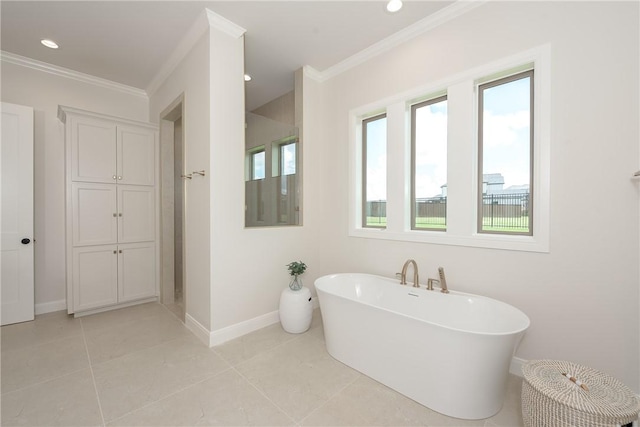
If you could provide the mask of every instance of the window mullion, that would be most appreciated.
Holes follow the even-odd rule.
[[[410,157],[410,147],[407,132],[406,102],[397,102],[387,107],[387,230],[391,232],[401,232],[407,229],[409,222],[408,201],[410,197]]]
[[[472,81],[465,81],[448,87],[448,112],[447,133],[448,137],[447,158],[447,235],[467,236],[473,234],[475,222],[475,187],[476,165],[475,158],[474,93]]]

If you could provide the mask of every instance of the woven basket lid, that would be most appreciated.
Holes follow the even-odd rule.
[[[636,418],[640,410],[640,401],[628,387],[614,378],[597,370],[566,361],[550,360],[528,361],[523,367],[524,378],[533,388],[549,398],[562,404],[585,413],[616,419],[621,418]],[[584,384],[584,388],[563,374],[568,374]]]

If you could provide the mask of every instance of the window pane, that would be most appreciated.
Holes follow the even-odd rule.
[[[386,115],[383,114],[363,121],[363,200],[364,204],[363,209],[363,227],[386,227],[386,190],[387,168],[387,140]]]
[[[280,149],[281,169],[281,175],[291,175],[296,173],[296,143],[289,143],[291,144],[281,145]]]
[[[479,204],[479,223],[478,228],[480,232],[518,234],[532,235],[532,200],[531,196],[532,178],[532,137],[533,70],[479,86],[480,104],[480,158],[479,189],[481,193]]]
[[[252,180],[258,180],[265,178],[265,151],[261,151],[252,154]]]
[[[412,106],[413,170],[413,196],[412,229],[438,230],[442,231],[446,230],[447,181],[447,100],[445,96]]]

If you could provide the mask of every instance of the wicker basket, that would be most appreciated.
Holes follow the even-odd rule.
[[[528,427],[540,426],[555,427],[592,427],[625,425],[637,419],[640,408],[640,401],[628,387],[612,377],[593,369],[569,362],[550,360],[539,360],[526,363],[523,367],[524,379],[522,389],[522,409],[524,425]]]

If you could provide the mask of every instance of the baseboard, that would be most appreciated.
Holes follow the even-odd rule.
[[[242,336],[270,325],[279,322],[279,318],[278,311],[274,311],[258,317],[214,331],[210,331],[191,316],[185,313],[185,326],[200,340],[208,346],[212,347]]]
[[[212,347],[242,336],[265,327],[279,322],[279,313],[277,310],[254,318],[217,330],[210,332],[209,345]]]
[[[59,311],[66,310],[67,308],[66,300],[64,299],[62,300],[54,301],[45,303],[35,304],[34,309],[36,315],[44,314]]]
[[[514,375],[521,377],[523,377],[523,373],[522,368],[525,363],[527,363],[527,360],[520,358],[514,356],[511,361],[509,372]]]
[[[209,347],[211,347],[210,340],[210,333],[207,328],[206,328],[191,316],[189,314],[185,314],[185,326],[202,342]]]

